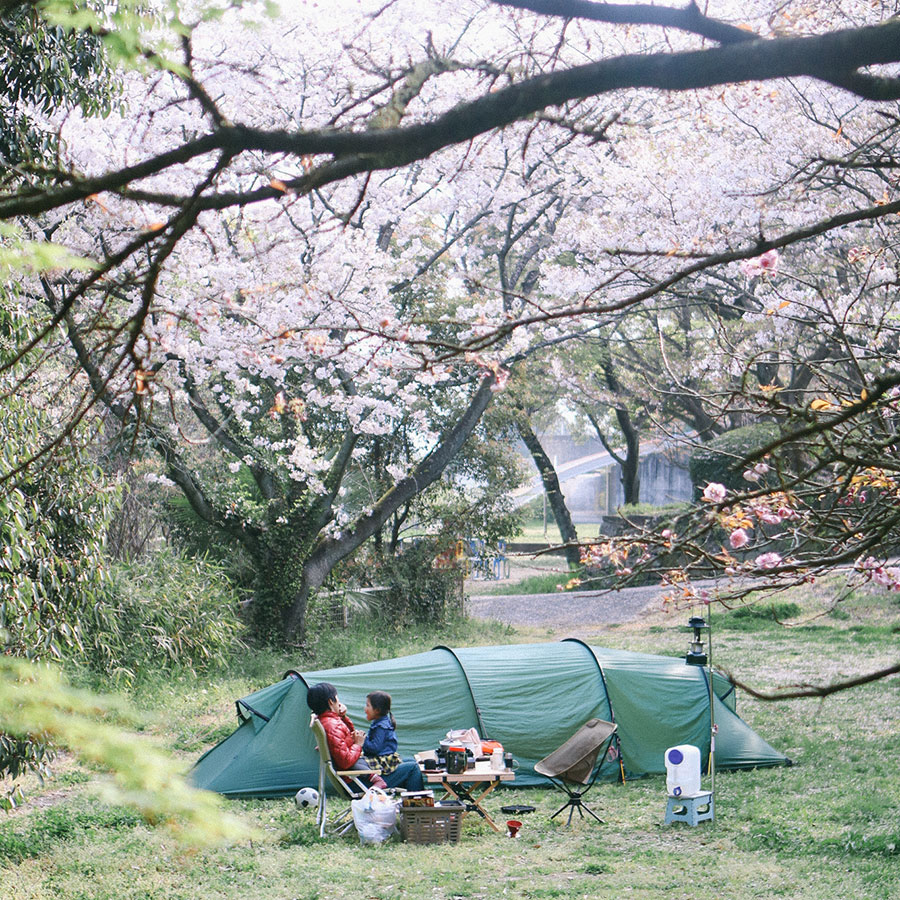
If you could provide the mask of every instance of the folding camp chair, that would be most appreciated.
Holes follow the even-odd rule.
[[[545,776],[568,795],[568,801],[549,818],[554,818],[569,807],[567,826],[571,823],[573,814],[576,808],[583,819],[585,811],[602,825],[602,820],[583,802],[583,798],[592,787],[600,771],[597,759],[606,753],[618,726],[613,723],[595,718],[588,721],[557,749],[534,765],[535,772]],[[576,789],[575,785],[581,786],[588,785],[583,790]]]
[[[324,837],[325,833],[341,835],[353,827],[352,810],[350,806],[328,819],[327,809],[326,787],[331,785],[338,797],[349,801],[361,798],[369,786],[359,779],[363,773],[359,770],[340,771],[335,769],[331,756],[324,727],[316,716],[312,715],[310,725],[320,758],[318,785],[318,802],[316,823],[320,828],[320,837]]]

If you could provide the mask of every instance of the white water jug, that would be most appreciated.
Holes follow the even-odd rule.
[[[665,760],[667,776],[666,781],[667,791],[670,796],[689,796],[700,792],[701,786],[700,751],[695,745],[679,745],[668,749],[665,753]]]

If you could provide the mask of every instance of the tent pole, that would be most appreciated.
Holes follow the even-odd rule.
[[[709,624],[709,647],[708,666],[709,676],[708,680],[709,692],[710,722],[710,751],[708,768],[710,775],[710,784],[711,790],[715,795],[715,742],[717,731],[717,727],[715,722],[714,703],[713,670],[713,652],[711,608],[707,611]]]

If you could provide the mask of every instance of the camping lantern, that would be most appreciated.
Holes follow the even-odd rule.
[[[690,648],[685,658],[686,664],[701,666],[706,666],[708,659],[704,649],[704,644],[702,632],[710,628],[703,618],[699,616],[692,616],[689,620],[687,628],[693,632],[693,636],[690,644]]]

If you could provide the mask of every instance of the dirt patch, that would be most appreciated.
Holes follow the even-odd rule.
[[[595,634],[598,628],[644,620],[662,611],[662,599],[665,589],[659,586],[647,586],[611,591],[587,591],[549,594],[478,596],[467,597],[466,609],[473,618],[495,620],[512,627],[549,628],[576,637]]]
[[[32,773],[25,774],[18,780],[23,796],[14,808],[5,812],[0,809],[0,815],[14,817],[49,808],[58,804],[74,793],[82,789],[83,784],[69,784],[53,788],[53,779],[76,768],[75,758],[68,754],[60,754],[50,765],[51,774],[43,779]],[[0,780],[0,793],[5,795],[11,786],[8,780]]]

